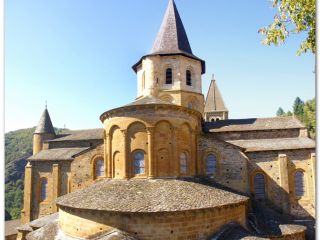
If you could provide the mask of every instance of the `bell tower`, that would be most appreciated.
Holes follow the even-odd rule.
[[[138,93],[137,99],[151,95],[165,101],[197,110],[202,113],[204,109],[204,97],[202,93],[202,76],[205,72],[205,62],[194,55],[191,49],[187,35],[174,0],[170,0],[161,26],[150,53],[142,57],[133,67],[134,71],[137,73]]]

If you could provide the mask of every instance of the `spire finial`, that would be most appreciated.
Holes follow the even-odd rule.
[[[47,99],[45,102],[45,109],[47,109]]]
[[[212,74],[212,80],[215,80],[215,74]]]

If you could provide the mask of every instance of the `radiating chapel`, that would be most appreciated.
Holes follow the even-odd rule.
[[[158,35],[150,52],[139,59],[132,67],[137,76],[137,98],[131,103],[102,113],[100,117],[102,128],[64,132],[60,134],[55,133],[47,108],[43,113],[33,136],[33,156],[27,159],[24,187],[24,205],[21,215],[23,224],[19,229],[18,239],[211,239],[222,239],[214,236],[235,233],[253,235],[257,232],[249,225],[253,202],[272,209],[273,213],[294,218],[315,219],[315,142],[311,139],[305,126],[294,117],[228,119],[229,113],[215,79],[212,80],[206,97],[202,92],[202,75],[206,72],[205,61],[193,53],[174,0],[170,0]],[[306,227],[288,224],[279,226],[278,240],[292,235],[292,239],[304,239]],[[224,239],[241,239],[229,236]],[[223,229],[233,228],[228,232]],[[274,236],[268,232],[266,236]]]

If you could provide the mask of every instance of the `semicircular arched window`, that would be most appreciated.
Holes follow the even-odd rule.
[[[167,68],[166,71],[166,82],[164,83],[168,84],[172,84],[173,80],[172,79],[172,69],[171,68]]]
[[[294,176],[295,186],[295,193],[296,197],[301,197],[305,195],[305,188],[304,175],[303,171],[296,171]]]
[[[103,159],[99,159],[95,161],[95,175],[96,177],[100,177],[104,176],[104,161]]]
[[[192,75],[190,70],[187,70],[186,73],[186,85],[191,86],[192,84]]]
[[[259,199],[261,200],[266,198],[265,189],[265,176],[261,173],[257,173],[254,177],[254,193],[255,199]]]
[[[142,151],[138,151],[134,153],[134,174],[144,174],[145,172],[145,162],[144,158],[145,156],[143,152]]]
[[[209,154],[206,159],[206,174],[208,175],[215,174],[217,169],[217,159],[215,155],[213,154]]]
[[[40,196],[40,200],[43,201],[47,200],[48,198],[48,182],[47,178],[43,178],[42,177],[41,181],[40,185],[41,184],[40,188],[41,188]]]
[[[183,151],[180,155],[180,173],[183,174],[187,174],[188,164],[188,157],[186,153],[184,152]]]

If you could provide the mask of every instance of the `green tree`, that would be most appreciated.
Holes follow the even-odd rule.
[[[293,107],[293,114],[301,120],[303,119],[304,109],[304,102],[298,97],[297,97],[294,102]]]
[[[316,52],[316,0],[272,0],[273,7],[278,9],[277,13],[274,17],[274,21],[269,26],[259,29],[259,32],[263,34],[265,37],[262,42],[264,44],[269,45],[273,44],[277,46],[284,43],[286,38],[293,34],[297,34],[302,32],[306,32],[307,36],[305,40],[301,43],[300,47],[297,52],[299,55],[308,51],[309,49],[314,55]]]
[[[288,111],[286,115],[289,116],[293,116],[292,112],[290,111]]]
[[[280,117],[281,116],[285,116],[285,112],[284,111],[280,106],[276,113],[276,116]]]
[[[312,138],[315,138],[316,128],[316,102],[314,97],[313,99],[306,102],[304,106],[304,110],[303,121],[306,126],[308,129]]]

